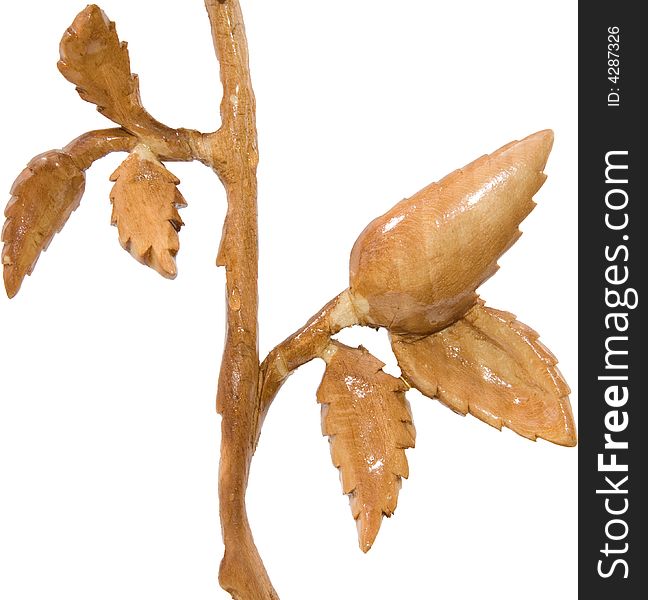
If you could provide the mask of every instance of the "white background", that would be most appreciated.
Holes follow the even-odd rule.
[[[219,421],[213,407],[224,329],[224,275],[214,264],[225,208],[224,193],[216,177],[199,163],[170,165],[190,206],[183,210],[178,279],[170,282],[139,264],[118,246],[116,229],[110,227],[109,176],[124,156],[110,156],[91,167],[84,200],[12,302],[0,297],[0,596],[3,600],[227,598],[215,580],[222,549],[217,508]],[[502,269],[481,290],[489,305],[517,313],[560,358],[562,371],[574,389],[577,375],[576,301],[576,2],[428,2],[371,0],[340,3],[243,1],[258,105],[260,262],[260,345],[262,356],[347,285],[347,256],[358,232],[395,202],[484,153],[543,128],[552,127],[557,137],[536,209],[521,226],[525,234],[500,262]],[[268,418],[253,467],[248,497],[251,526],[269,573],[283,600],[340,598],[405,599],[567,599],[576,598],[577,451],[496,431],[472,417],[463,418],[415,392],[409,393],[418,434],[395,518],[384,522],[375,546],[366,557],[357,549],[356,530],[321,432],[315,394],[324,366],[318,362],[303,367],[283,388]],[[0,184],[5,191],[32,155],[63,145],[86,130],[110,126],[56,71],[58,40],[83,4],[82,0],[12,2],[3,8],[1,29],[3,136]],[[140,74],[143,101],[153,115],[170,126],[217,129],[220,88],[207,19],[201,2],[105,0],[103,6],[129,44],[133,70]],[[397,372],[383,332],[351,331],[341,338],[350,343],[363,343]]]

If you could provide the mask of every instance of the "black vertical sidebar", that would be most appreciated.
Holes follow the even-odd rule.
[[[579,10],[579,360],[579,597],[631,600],[648,597],[648,494],[645,479],[648,468],[648,342],[644,310],[648,302],[645,282],[648,277],[648,233],[643,209],[648,200],[648,98],[643,90],[648,89],[648,30],[640,15],[641,3],[618,0],[611,2],[579,2]]]

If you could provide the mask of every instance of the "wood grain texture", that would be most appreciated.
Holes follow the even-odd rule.
[[[396,333],[427,334],[440,330],[462,316],[478,300],[474,290],[497,271],[497,260],[519,237],[518,225],[535,206],[532,198],[545,180],[544,169],[553,141],[553,132],[546,130],[534,134],[521,141],[508,144],[490,155],[482,157],[397,204],[390,210],[370,223],[355,242],[350,259],[350,289],[362,323],[373,326],[383,326]]]
[[[217,394],[217,408],[222,416],[221,454],[219,480],[219,505],[225,552],[219,571],[219,584],[237,600],[270,600],[278,598],[255,546],[248,520],[245,501],[250,465],[258,436],[259,406],[257,399],[259,371],[257,318],[258,300],[258,261],[257,190],[256,170],[258,161],[255,103],[249,69],[247,43],[242,13],[238,0],[206,0],[205,4],[210,20],[214,45],[219,62],[223,94],[221,106],[222,125],[216,135],[210,137],[207,152],[210,162],[222,181],[227,193],[228,208],[216,264],[226,268],[227,328]]]
[[[130,60],[126,43],[119,40],[114,22],[110,21],[105,13],[97,5],[90,5],[79,13],[62,38],[60,45],[60,57],[58,68],[65,78],[76,85],[81,98],[96,105],[98,110],[111,120],[124,126],[130,125],[135,117],[142,114],[143,108],[140,97],[138,77],[131,73]]]
[[[408,477],[404,448],[414,445],[414,431],[403,382],[382,372],[382,363],[361,349],[351,349],[331,340],[332,335],[353,324],[384,326],[391,330],[404,375],[411,383],[460,412],[470,412],[497,427],[505,425],[532,439],[538,436],[569,446],[576,442],[566,388],[552,355],[538,342],[537,335],[507,314],[477,306],[476,288],[496,271],[498,257],[519,237],[518,225],[534,206],[532,198],[544,181],[543,169],[552,144],[552,133],[546,130],[510,144],[431,185],[372,222],[359,237],[351,253],[349,287],[273,351],[259,368],[257,324],[257,144],[255,100],[250,77],[245,29],[238,0],[205,0],[223,85],[220,129],[212,133],[170,128],[151,117],[141,103],[137,76],[132,74],[127,47],[117,36],[115,25],[93,4],[81,11],[61,41],[59,69],[81,95],[122,128],[84,134],[63,149],[36,157],[14,184],[2,236],[5,285],[11,297],[40,254],[77,205],[83,191],[84,170],[107,152],[126,151],[132,153],[113,175],[113,217],[121,242],[136,258],[168,277],[174,277],[180,219],[177,209],[185,203],[177,190],[178,181],[159,161],[198,160],[214,169],[226,189],[228,208],[216,263],[226,268],[227,330],[216,404],[222,418],[219,502],[225,553],[219,571],[219,584],[237,600],[274,600],[278,599],[254,543],[244,503],[251,462],[267,408],[285,379],[302,364],[319,355],[329,363],[317,396],[324,408],[323,431],[330,436],[333,462],[341,468],[344,492],[350,494],[352,511],[358,522],[361,549],[370,549],[384,516],[393,514],[402,477]]]
[[[96,4],[83,8],[61,40],[59,70],[76,86],[82,98],[97,105],[99,111],[123,128],[83,134],[64,149],[73,159],[59,158],[74,177],[42,176],[28,187],[34,197],[40,192],[53,195],[54,200],[41,207],[34,201],[29,209],[22,208],[23,188],[9,206],[5,228],[3,259],[8,294],[15,294],[22,278],[32,267],[36,257],[78,202],[73,185],[94,160],[112,151],[137,151],[114,173],[113,218],[120,231],[120,241],[139,259],[171,278],[175,273],[174,255],[178,248],[176,230],[181,222],[175,208],[182,203],[175,188],[177,181],[158,161],[200,161],[214,169],[227,191],[228,210],[216,264],[226,267],[228,305],[226,341],[219,380],[217,406],[223,417],[219,487],[221,519],[226,550],[219,574],[220,584],[236,598],[251,600],[277,598],[255,546],[247,519],[245,500],[249,468],[260,427],[258,395],[259,363],[257,345],[257,251],[256,168],[258,160],[254,97],[249,73],[247,44],[242,16],[238,0],[205,0],[220,68],[224,94],[221,105],[222,127],[212,133],[166,127],[148,114],[141,103],[137,76],[132,74],[126,44],[119,41],[115,26]],[[27,228],[21,226],[19,218],[30,220]]]
[[[272,402],[282,385],[295,370],[304,364],[317,357],[322,357],[330,342],[332,336],[338,333],[343,329],[357,324],[357,316],[348,291],[346,290],[329,302],[300,329],[275,347],[264,360],[260,368],[259,403],[260,410],[257,432],[260,433],[263,420]]]
[[[576,445],[576,431],[568,396],[570,391],[557,366],[557,359],[539,340],[535,331],[516,320],[514,315],[478,304],[454,324],[433,335],[417,339],[393,335],[392,344],[404,379],[428,397],[434,397],[460,414],[470,414],[499,429],[504,426],[533,441],[538,437],[560,445],[571,446]]]
[[[85,171],[94,161],[113,151],[129,151],[134,147],[135,138],[122,129],[94,130],[71,141],[63,150],[51,150],[33,158],[15,181],[11,190],[11,198],[5,209],[5,222],[2,232],[3,249],[2,256],[4,282],[7,295],[11,298],[17,294],[26,275],[31,274],[41,252],[47,249],[55,233],[60,231],[73,211],[78,207],[85,187]]]
[[[62,151],[49,151],[34,158],[17,178],[11,189],[11,198],[5,209],[6,220],[2,232],[3,249],[2,253],[3,273],[6,292],[10,298],[17,294],[25,276],[31,273],[41,252],[47,248],[55,233],[61,230],[71,214],[79,205],[85,186],[85,176],[82,170],[78,168],[71,156]]]
[[[177,273],[175,259],[179,246],[178,232],[183,224],[177,208],[186,207],[186,203],[177,186],[180,182],[145,146],[137,146],[129,156],[109,178],[115,182],[110,197],[113,206],[111,223],[118,228],[120,244],[138,261],[151,267],[166,278],[175,278]]]
[[[156,155],[166,159],[187,161],[196,158],[207,163],[207,157],[203,155],[202,135],[192,130],[170,128],[153,118],[145,109],[140,98],[139,81],[137,75],[131,73],[130,60],[126,42],[119,40],[115,25],[99,7],[91,4],[81,11],[62,37],[59,48],[60,52],[59,69],[65,78],[75,85],[81,98],[96,105],[99,112],[145,142]]]
[[[329,437],[333,464],[340,469],[343,492],[349,495],[352,514],[357,523],[360,549],[365,553],[370,549],[379,531],[383,515],[389,517],[395,512],[402,478],[408,478],[409,472],[404,449],[414,447],[415,431],[408,402],[405,398],[407,387],[403,381],[385,373],[381,368],[385,365],[362,348],[351,348],[333,341],[323,354],[328,365],[316,396],[322,405],[322,432]]]
[[[91,131],[83,134],[75,139],[63,148],[63,151],[71,156],[78,167],[83,170],[87,170],[94,162],[114,152],[131,152],[137,144],[137,138],[122,128],[113,128]]]

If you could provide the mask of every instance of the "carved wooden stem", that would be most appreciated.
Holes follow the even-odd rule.
[[[324,408],[323,431],[332,438],[332,456],[358,524],[360,548],[369,550],[384,516],[394,514],[401,479],[409,475],[403,450],[414,445],[412,417],[404,397],[405,383],[383,372],[382,363],[362,348],[349,348],[330,339],[343,328],[357,324],[388,328],[405,382],[463,414],[470,413],[496,427],[506,426],[530,439],[543,438],[559,444],[575,445],[576,435],[568,399],[569,388],[558,371],[555,358],[538,340],[538,335],[510,314],[485,307],[474,291],[497,270],[497,260],[520,235],[518,225],[534,206],[532,198],[544,181],[543,171],[554,136],[548,129],[509,144],[430,185],[368,224],[351,252],[349,288],[332,300],[302,328],[276,347],[259,366],[257,329],[258,295],[257,167],[258,159],[254,96],[250,78],[245,30],[238,0],[205,0],[223,85],[220,129],[212,133],[170,128],[151,117],[140,101],[138,78],[132,74],[126,45],[119,40],[114,25],[98,6],[90,5],[80,12],[61,40],[59,68],[81,95],[122,128],[88,132],[61,149],[35,156],[16,179],[6,211],[1,258],[7,295],[14,296],[41,253],[79,204],[85,185],[85,169],[110,151],[131,153],[112,176],[113,224],[117,225],[120,242],[136,259],[173,278],[181,221],[177,209],[187,204],[176,187],[179,182],[161,162],[199,160],[214,169],[226,189],[228,208],[216,264],[226,267],[227,332],[218,388],[217,408],[223,419],[219,486],[220,513],[225,550],[219,573],[220,584],[237,600],[278,600],[254,543],[246,511],[245,498],[251,461],[266,411],[283,382],[297,367],[318,356],[328,363],[317,397]]]
[[[220,584],[237,600],[278,599],[253,542],[246,512],[245,495],[256,436],[255,426],[258,421],[257,389],[259,368],[257,334],[257,279],[258,257],[256,196],[257,192],[256,169],[258,159],[255,114],[255,101],[249,73],[247,45],[242,15],[238,0],[206,0],[216,53],[219,61],[223,93],[221,107],[222,127],[210,140],[214,167],[227,191],[228,207],[217,264],[226,268],[227,286],[227,333],[218,386],[217,409],[222,415],[222,435],[219,482],[220,513],[225,552],[219,575]]]
[[[263,420],[279,390],[287,378],[299,367],[317,357],[323,358],[324,353],[330,342],[332,336],[338,333],[343,329],[359,323],[348,289],[330,301],[301,328],[271,350],[261,365],[259,387],[259,422],[256,428],[256,442],[260,433]]]

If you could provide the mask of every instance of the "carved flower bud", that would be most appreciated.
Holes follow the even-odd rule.
[[[462,317],[477,300],[476,289],[497,271],[497,259],[520,237],[518,225],[535,206],[532,198],[547,177],[542,173],[553,143],[553,132],[546,130],[506,145],[490,155],[484,156],[398,203],[390,210],[370,223],[360,235],[352,249],[350,261],[350,289],[355,307],[362,324],[386,327],[395,333],[425,335],[438,331]]]

